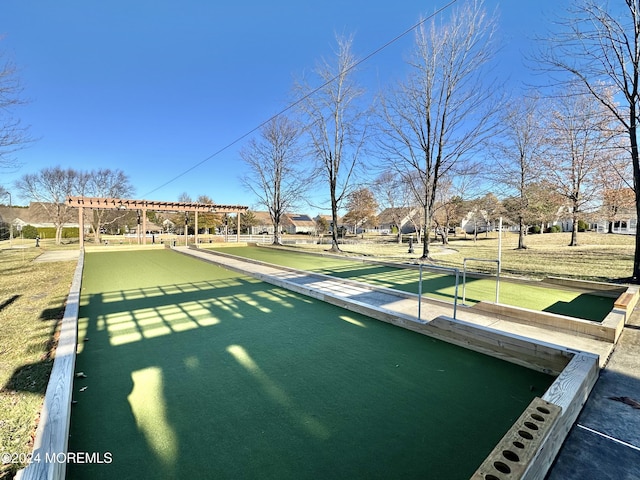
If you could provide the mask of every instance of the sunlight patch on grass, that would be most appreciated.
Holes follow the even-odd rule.
[[[360,321],[353,318],[349,316],[344,315],[340,315],[339,318],[344,321],[351,324],[364,328],[366,328],[366,325]]]
[[[162,371],[157,367],[150,367],[145,369],[132,372],[133,388],[128,398],[129,403],[138,428],[144,436],[149,446],[168,473],[173,470],[178,456],[178,445],[177,436],[167,419],[164,397]]]
[[[236,345],[231,345],[227,347],[227,351],[256,381],[267,395],[276,403],[283,407],[284,411],[290,414],[304,430],[313,436],[322,439],[327,439],[331,436],[329,430],[315,418],[304,412],[294,404],[285,390],[275,383],[257,364],[249,354],[242,346]]]

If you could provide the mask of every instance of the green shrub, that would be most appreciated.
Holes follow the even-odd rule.
[[[56,233],[56,229],[53,227],[40,227],[36,230],[38,230],[38,235],[39,235],[41,239],[48,239],[55,238]]]
[[[31,239],[35,239],[38,234],[38,229],[35,227],[31,225],[26,225],[22,227],[22,234],[23,238]]]
[[[538,225],[534,225],[529,228],[529,233],[535,234],[539,234],[541,231],[541,227]]]
[[[558,225],[552,225],[550,229],[550,233],[558,233],[562,232],[562,228]]]
[[[62,238],[68,239],[69,238],[79,238],[79,228],[77,227],[69,227],[67,228],[63,228],[62,234]]]
[[[580,232],[584,232],[588,230],[589,229],[589,225],[585,222],[582,220],[578,220],[578,231]]]

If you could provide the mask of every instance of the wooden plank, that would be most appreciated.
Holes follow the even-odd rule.
[[[516,364],[554,375],[560,374],[576,352],[570,349],[522,336],[505,332],[488,327],[473,324],[451,318],[440,316],[429,322],[425,328],[425,334]]]
[[[598,357],[592,354],[582,352],[575,355],[571,361],[541,398],[562,408],[562,414],[556,423],[551,433],[538,450],[536,457],[531,463],[523,479],[543,479],[556,457],[571,428],[575,422],[599,376]]]
[[[33,463],[17,473],[16,480],[44,479],[51,480],[61,480],[65,478],[71,407],[72,393],[77,343],[77,326],[84,259],[84,252],[81,251],[74,275],[61,325],[60,334],[50,378],[48,384],[37,430],[32,455]]]
[[[530,325],[539,325],[559,331],[572,333],[583,336],[614,343],[616,336],[616,327],[604,322],[598,322],[575,318],[556,314],[496,303],[481,301],[470,308],[483,312],[502,317],[508,321]]]

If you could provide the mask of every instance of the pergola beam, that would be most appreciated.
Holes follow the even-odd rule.
[[[237,231],[237,241],[239,241],[240,223],[240,213],[248,210],[248,206],[232,205],[206,204],[195,202],[172,202],[126,199],[95,197],[69,196],[66,201],[67,206],[79,208],[80,248],[84,248],[84,208],[99,209],[130,210],[141,210],[143,215],[143,243],[146,243],[146,212],[149,210],[155,211],[184,212],[194,212],[197,220],[197,213],[236,213],[238,217],[237,222],[238,226]],[[187,233],[185,228],[185,239]],[[196,243],[197,241],[197,231],[196,233]]]

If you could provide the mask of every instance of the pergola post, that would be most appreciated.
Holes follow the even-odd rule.
[[[239,243],[240,235],[240,211],[237,211],[237,218],[236,243]]]
[[[79,222],[78,220],[79,228],[79,248],[82,250],[84,247],[84,217],[83,206],[79,205],[78,209],[79,215]]]
[[[147,217],[146,212],[146,208],[142,207],[142,228],[143,242],[142,240],[143,245],[146,245],[147,241],[146,233],[147,229],[147,220],[146,222]]]
[[[195,214],[195,242],[197,248],[198,242],[198,212],[196,209]]]

